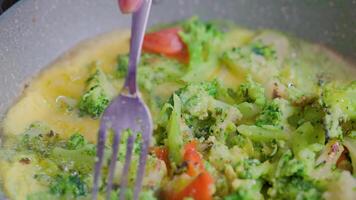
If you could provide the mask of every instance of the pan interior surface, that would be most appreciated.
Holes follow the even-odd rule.
[[[0,71],[0,89],[2,93],[0,97],[0,116],[2,120],[9,107],[18,99],[20,103],[26,95],[18,97],[23,89],[30,86],[28,90],[32,95],[38,92],[38,88],[47,88],[37,82],[37,87],[32,85],[29,78],[34,77],[47,66],[56,66],[63,69],[68,68],[67,72],[52,69],[52,76],[47,81],[53,80],[57,73],[63,73],[63,79],[77,80],[79,85],[76,91],[68,91],[73,94],[83,90],[86,76],[82,77],[80,75],[92,61],[99,60],[99,65],[104,67],[105,73],[110,73],[116,66],[116,55],[127,53],[129,33],[121,30],[127,29],[130,20],[128,16],[119,15],[115,0],[98,2],[94,0],[79,0],[74,2],[69,0],[23,0],[0,17]],[[245,27],[260,29],[264,28],[281,30],[293,35],[330,47],[348,58],[352,59],[356,57],[356,40],[355,36],[356,28],[356,4],[351,1],[341,3],[337,1],[285,1],[279,0],[267,3],[262,0],[240,1],[228,0],[217,1],[211,0],[196,0],[192,1],[184,0],[176,1],[160,0],[155,3],[150,19],[151,25],[174,22],[195,15],[205,20],[230,20]],[[48,113],[41,115],[40,108],[36,109],[42,100],[42,96],[30,95],[29,106],[19,107],[12,112],[13,119],[8,120],[3,131],[15,134],[21,134],[31,122],[40,121],[45,118],[55,126],[58,115],[53,114],[52,119]],[[98,121],[88,118],[81,121],[77,117],[60,119],[69,122],[65,127],[57,126],[58,132],[69,133],[64,137],[69,137],[72,133],[78,131],[86,133],[85,137],[91,142],[95,142],[95,135]],[[241,84],[240,80],[225,71],[219,71],[219,75],[231,86]],[[58,84],[58,91],[52,91],[57,100],[61,102],[61,98],[57,99],[59,89],[74,86],[62,84],[54,81],[53,85]],[[340,66],[349,65],[337,54],[327,51],[332,56],[341,63]],[[172,84],[160,90],[168,94],[176,89],[177,85]],[[342,75],[347,80],[355,77],[352,70]],[[21,118],[23,123],[16,124],[14,118]],[[93,40],[81,41],[98,35],[102,35]],[[37,119],[29,114],[39,111]],[[118,80],[115,87],[119,89],[122,83]],[[81,67],[71,69],[71,65]],[[96,45],[100,45],[98,49],[92,48]],[[41,77],[49,71],[45,70]],[[16,170],[8,173],[17,173]],[[68,50],[75,46],[74,50]],[[104,48],[106,53],[102,53]]]

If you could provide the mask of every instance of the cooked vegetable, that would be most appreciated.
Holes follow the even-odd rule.
[[[327,109],[328,113],[325,117],[325,121],[327,130],[330,137],[342,137],[341,123],[350,120],[356,120],[356,80],[348,85],[341,87],[334,86],[330,85],[325,87],[322,99],[323,103]]]
[[[203,172],[200,174],[190,183],[181,191],[180,191],[176,194],[172,194],[171,199],[174,200],[182,200],[189,197],[194,199],[205,200],[211,200],[212,198],[212,188],[213,180],[209,173],[205,172]]]
[[[316,144],[323,145],[325,142],[325,134],[321,128],[322,127],[314,127],[310,122],[306,122],[296,129],[294,133],[293,134],[291,142],[292,142],[292,148],[294,153],[297,154],[301,151],[302,151],[306,148],[308,148],[312,145]]]
[[[239,86],[236,97],[238,102],[245,102],[254,103],[259,106],[262,107],[263,107],[266,102],[265,89],[258,83],[254,82],[251,78],[252,77],[248,77],[247,82],[248,83],[244,83]]]
[[[222,138],[226,138],[225,132],[234,132],[236,128],[235,125],[236,121],[242,117],[238,109],[234,106],[217,99],[219,91],[219,84],[216,80],[211,82],[192,83],[178,90],[176,94],[177,94],[181,101],[182,107],[182,117],[185,123],[193,132],[196,137],[207,137],[212,134]]]
[[[213,24],[200,21],[196,18],[193,18],[182,23],[182,27],[183,31],[180,32],[180,36],[183,41],[187,47],[189,55],[188,69],[186,73],[182,78],[185,82],[199,82],[207,79],[211,76],[214,71],[218,66],[219,46],[222,40],[222,32]]]
[[[116,93],[115,90],[109,81],[107,76],[105,74],[99,67],[95,67],[94,71],[91,75],[87,81],[86,91],[84,93],[81,98],[78,106],[80,111],[84,115],[88,115],[95,118],[99,117],[104,111]]]
[[[54,180],[50,186],[50,193],[60,196],[63,195],[72,194],[73,196],[74,197],[83,196],[87,194],[88,190],[87,186],[78,175],[59,175],[54,178]]]
[[[37,165],[42,171],[35,175],[35,179],[49,188],[50,189],[47,191],[31,194],[30,193],[28,198],[38,199],[45,198],[52,195],[52,199],[59,196],[65,196],[68,198],[74,198],[87,195],[89,192],[89,184],[88,180],[91,176],[92,168],[95,158],[95,145],[89,144],[81,134],[77,133],[73,134],[68,140],[62,139],[52,130],[44,124],[35,123],[31,125],[17,141],[17,146],[16,150],[21,154],[33,157],[33,161],[29,160],[25,163]]]
[[[259,126],[269,125],[276,126],[280,125],[282,116],[282,114],[278,104],[274,101],[272,101],[272,102],[266,105],[263,109],[260,116],[256,119],[256,125]]]
[[[271,126],[267,126],[261,127],[250,125],[252,126],[245,125],[241,125],[237,127],[238,132],[243,135],[255,141],[260,142],[262,141],[265,142],[271,141],[275,139],[278,140],[284,140],[288,139],[288,135],[281,130],[277,128]]]
[[[181,83],[182,82],[178,79],[182,76],[183,64],[174,59],[168,58],[164,56],[156,54],[148,53],[143,53],[141,56],[141,60],[138,69],[138,75],[137,80],[144,97],[146,97],[148,106],[149,104],[151,111],[154,118],[158,117],[158,113],[159,113],[165,101],[174,91],[180,87]],[[128,67],[128,55],[120,55],[117,59],[117,63],[115,76],[121,79],[126,76],[127,71]],[[155,90],[159,87],[163,87],[166,86],[164,90]],[[169,95],[165,94],[168,93]]]
[[[256,32],[242,28],[236,28],[230,25],[205,22],[194,18],[156,29],[145,36],[137,80],[140,91],[153,116],[154,130],[139,200],[163,199],[168,200],[218,200],[307,199],[338,199],[353,200],[356,195],[355,184],[356,156],[356,94],[355,73],[348,64],[323,48],[274,31],[264,30]],[[121,41],[97,43],[84,54],[72,54],[74,58],[60,67],[43,73],[25,92],[22,98],[9,111],[3,123],[4,136],[1,140],[0,155],[0,185],[5,194],[11,199],[45,200],[50,199],[91,199],[93,168],[96,157],[96,133],[102,114],[122,85],[128,70],[129,60],[127,49],[116,49],[129,45],[126,37]],[[107,174],[109,162],[117,162],[111,199],[118,199],[121,174],[124,164],[128,137],[133,134],[130,130],[122,131],[117,159],[110,160],[113,134],[109,132],[104,154],[103,174]],[[128,187],[125,194],[127,200],[132,200],[142,139],[139,133],[133,145],[132,164],[128,173]],[[104,199],[107,180],[107,176],[102,176],[100,181],[99,198]],[[98,61],[88,69],[87,65],[77,67],[77,63],[91,63],[95,57]],[[116,50],[122,54],[116,55]]]
[[[289,178],[284,178],[278,179],[273,183],[273,187],[268,190],[268,194],[274,199],[296,199],[311,200],[315,200],[322,199],[322,194],[320,190],[316,187],[309,181],[303,180],[302,178],[298,177],[291,177]]]
[[[262,185],[260,181],[258,181],[251,179],[245,179],[243,180],[235,180],[233,183],[237,189],[236,190],[234,193],[224,198],[224,200],[262,200],[263,198],[263,196],[260,191],[262,187]]]
[[[46,125],[41,123],[32,123],[27,129],[19,140],[20,140],[19,144],[17,144],[17,150],[22,151],[24,150],[32,152],[36,154],[41,157],[45,157],[49,155],[50,153],[60,140],[57,134]]]
[[[66,145],[68,149],[73,150],[74,150],[84,147],[87,143],[84,137],[84,136],[79,133],[76,133],[72,135],[69,139]]]
[[[185,163],[187,164],[187,174],[190,176],[196,176],[196,175],[204,170],[204,167],[201,155],[200,155],[196,149],[196,144],[194,141],[187,144],[186,145],[184,151],[185,151],[184,154],[183,158]]]
[[[184,53],[184,45],[180,38],[179,33],[182,30],[179,28],[167,28],[169,29],[164,29],[157,32],[149,33],[145,35],[143,45],[143,49],[146,51],[154,53],[161,53],[166,55],[175,56]]]
[[[119,78],[124,78],[126,75],[128,70],[129,62],[129,56],[127,55],[119,55],[117,58],[117,73],[116,73]]]
[[[179,163],[182,161],[183,141],[181,133],[180,123],[181,117],[181,107],[179,98],[175,95],[173,97],[174,106],[173,109],[171,113],[170,119],[168,123],[168,129],[167,127],[168,135],[167,137],[168,141],[168,149],[170,156],[175,163]]]
[[[243,78],[247,75],[252,76],[253,79],[261,82],[265,84],[270,81],[278,74],[278,70],[281,66],[280,62],[280,58],[277,56],[276,47],[265,42],[257,38],[260,36],[256,36],[256,42],[255,40],[247,44],[240,47],[235,47],[224,52],[222,58],[223,63],[234,73],[239,77]],[[265,33],[261,33],[262,36]]]

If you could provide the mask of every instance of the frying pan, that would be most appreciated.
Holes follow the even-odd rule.
[[[119,13],[116,0],[22,0],[10,9],[0,16],[0,120],[4,115],[7,109],[20,93],[29,77],[33,76],[67,50],[82,40],[116,29],[129,28],[130,18]],[[343,1],[335,0],[154,0],[149,22],[150,25],[176,21],[196,14],[203,19],[215,19],[230,20],[240,25],[252,28],[272,28],[291,33],[302,38],[329,46],[348,58],[356,58],[356,0],[347,0]]]

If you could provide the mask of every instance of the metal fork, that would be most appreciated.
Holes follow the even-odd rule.
[[[108,131],[114,131],[114,137],[112,147],[112,152],[109,169],[106,198],[110,199],[112,187],[121,134],[125,130],[130,129],[132,134],[128,137],[126,151],[125,162],[120,181],[120,192],[119,199],[124,199],[128,180],[128,174],[130,167],[134,141],[139,132],[141,135],[141,150],[139,160],[139,164],[136,176],[136,181],[134,189],[134,200],[138,199],[144,175],[149,146],[152,133],[152,119],[149,111],[147,107],[140,96],[137,86],[136,77],[137,67],[139,60],[144,34],[146,29],[147,21],[151,5],[151,0],[143,0],[141,7],[132,15],[130,50],[130,57],[128,71],[122,92],[116,97],[105,111],[101,119],[97,144],[97,160],[95,164],[93,191],[92,200],[97,199],[99,188],[99,181],[101,174],[101,170],[104,158],[104,149]]]

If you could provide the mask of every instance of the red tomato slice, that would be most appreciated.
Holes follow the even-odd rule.
[[[173,200],[182,200],[187,197],[191,197],[195,200],[211,200],[212,198],[212,187],[214,183],[214,181],[210,174],[205,171],[200,174],[186,187],[180,192],[172,197]]]
[[[169,57],[174,58],[186,64],[189,62],[189,54],[187,50],[185,44],[184,47],[182,51],[176,54],[168,55],[167,53],[166,56]]]
[[[212,177],[204,168],[202,157],[196,149],[197,141],[191,141],[185,145],[184,150],[183,160],[187,163],[187,173],[192,179],[192,181],[180,191],[172,191],[172,190],[163,193],[163,198],[169,200],[182,200],[185,198],[190,197],[196,200],[212,200],[212,192],[213,194],[212,188],[214,181]]]
[[[146,34],[144,38],[143,45],[143,49],[148,52],[156,53],[160,53],[168,55],[173,55],[177,54],[182,53],[184,48],[184,44],[180,38],[178,33],[181,31],[181,28],[176,27],[174,28],[170,28],[161,30],[157,32],[149,33]]]
[[[153,147],[153,149],[152,150],[157,157],[158,159],[162,160],[166,163],[167,167],[169,164],[168,149],[166,147]]]
[[[183,158],[184,160],[187,164],[187,174],[190,176],[195,176],[205,169],[204,168],[203,162],[201,156],[197,150],[196,149],[196,143],[197,142],[193,141],[185,145],[185,152]]]

